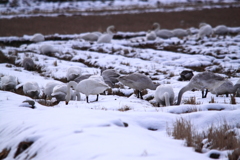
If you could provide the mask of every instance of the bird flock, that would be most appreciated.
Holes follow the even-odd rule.
[[[208,91],[217,96],[225,94],[227,97],[230,93],[234,96],[240,94],[240,78],[235,85],[229,80],[217,74],[210,72],[204,72],[194,75],[192,71],[187,70],[183,71],[180,75],[179,81],[189,81],[189,83],[180,90],[176,98],[174,92],[172,85],[161,85],[153,82],[152,79],[144,74],[134,73],[126,75],[121,75],[116,69],[104,69],[101,71],[101,75],[93,74],[84,74],[80,67],[72,66],[68,68],[66,75],[67,83],[51,81],[46,84],[43,90],[41,90],[37,82],[31,81],[19,85],[17,77],[10,75],[5,75],[0,78],[0,89],[3,90],[15,92],[18,87],[21,86],[25,95],[34,99],[36,99],[42,96],[45,99],[50,99],[55,98],[58,102],[65,101],[66,105],[72,100],[81,101],[81,94],[86,95],[86,102],[89,103],[89,95],[97,95],[96,102],[99,98],[99,95],[107,90],[115,87],[115,85],[119,83],[137,91],[136,97],[144,100],[142,91],[148,89],[155,90],[154,99],[157,106],[161,106],[180,105],[181,103],[182,97],[185,92],[195,89],[202,91],[202,98],[206,98]],[[158,37],[163,39],[167,39],[173,37],[183,38],[191,34],[189,30],[180,28],[177,28],[172,30],[164,29],[160,29],[160,23],[153,23],[152,30],[146,31],[146,40],[154,40]],[[107,28],[105,33],[97,32],[99,31],[90,32],[80,36],[80,38],[90,42],[103,43],[110,43],[113,38],[115,30],[115,26],[112,25]],[[227,35],[229,32],[228,28],[224,25],[220,25],[213,28],[210,24],[204,23],[199,23],[199,30],[195,37],[200,40],[206,36],[219,35]],[[45,43],[39,47],[40,54],[50,56],[59,51],[52,45]],[[33,60],[29,57],[25,57],[22,62],[22,67],[26,70],[33,71],[36,67]],[[31,41],[37,43],[45,41],[44,35],[38,33],[32,36]]]

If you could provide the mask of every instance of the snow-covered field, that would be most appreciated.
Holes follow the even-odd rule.
[[[208,92],[207,98],[202,98],[201,91],[189,91],[184,93],[181,105],[175,105],[167,107],[156,107],[154,96],[155,90],[148,89],[142,100],[136,97],[133,90],[119,83],[113,90],[113,94],[107,95],[100,95],[98,101],[94,102],[96,96],[90,95],[90,103],[86,103],[86,96],[81,93],[81,101],[70,101],[68,105],[63,101],[52,107],[39,104],[37,99],[32,99],[26,96],[7,91],[0,90],[0,153],[5,149],[10,150],[6,159],[66,160],[88,159],[107,160],[135,160],[140,159],[157,160],[162,159],[167,160],[171,159],[198,160],[209,159],[210,153],[220,153],[220,159],[228,159],[227,154],[232,150],[211,150],[206,148],[202,153],[196,153],[192,147],[186,147],[184,140],[176,140],[167,134],[167,127],[171,128],[174,121],[182,117],[190,120],[198,131],[206,130],[213,124],[218,124],[223,120],[235,128],[236,136],[240,137],[240,97],[236,97],[236,104],[230,104],[230,98],[223,95],[217,96]],[[69,40],[46,40],[42,42],[9,46],[0,46],[0,51],[8,58],[13,57],[14,61],[4,63],[0,63],[0,76],[13,75],[17,77],[20,88],[25,82],[35,81],[40,85],[42,95],[46,84],[51,81],[66,82],[66,74],[69,67],[76,66],[82,68],[82,74],[101,74],[101,68],[112,68],[118,71],[121,75],[125,75],[137,72],[148,76],[156,83],[162,85],[167,84],[173,87],[176,99],[180,89],[190,81],[179,81],[180,73],[184,70],[192,70],[195,76],[204,71],[211,71],[229,79],[234,84],[240,79],[240,35],[236,35],[240,31],[240,27],[229,28],[231,35],[207,38],[198,41],[195,34],[183,39],[176,38],[164,39],[158,38],[153,41],[149,41],[143,36],[127,39],[113,39],[111,43],[107,44],[86,41],[80,38],[84,33],[77,35],[49,35],[44,37],[53,36],[61,37]],[[31,57],[39,68],[34,71],[26,71],[22,66],[22,62],[25,57]],[[57,52],[50,56],[41,54],[39,48],[44,44],[53,45]],[[33,35],[26,35],[22,37],[0,37],[1,41],[29,41]],[[16,154],[20,142],[31,142],[32,144],[20,153]],[[24,100],[34,100],[36,108],[32,110],[24,105]],[[124,37],[130,35],[143,35],[147,33],[143,31],[139,33],[119,32],[115,33]],[[184,104],[190,97],[195,97],[197,104]],[[191,28],[192,33],[198,32],[198,28]],[[187,112],[193,108],[197,108],[197,112]],[[119,92],[125,96],[119,96]],[[215,102],[211,103],[213,97]]]

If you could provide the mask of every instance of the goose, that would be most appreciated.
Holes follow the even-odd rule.
[[[87,74],[83,75],[80,75],[73,80],[74,81],[78,83],[83,80],[88,78],[93,75],[91,74]]]
[[[200,89],[202,92],[202,98],[206,98],[208,90],[210,90],[216,86],[220,85],[219,84],[219,83],[223,83],[224,80],[225,82],[225,78],[216,74],[212,73],[213,72],[209,72],[205,71],[207,72],[200,73],[192,77],[192,78],[188,84],[180,90],[178,94],[178,98],[177,105],[180,105],[182,96],[184,92],[194,89]],[[207,89],[206,92],[205,96],[204,94],[204,89]]]
[[[198,39],[200,39],[201,37],[201,39],[206,36],[211,36],[213,32],[212,26],[208,24],[204,23],[200,23],[199,26],[199,31],[197,37],[198,35]]]
[[[23,90],[24,94],[32,98],[37,98],[39,97],[40,89],[38,83],[34,81],[30,81],[32,82],[26,82],[23,86]]]
[[[216,94],[217,98],[218,96],[219,95],[226,94],[226,97],[228,97],[228,94],[233,94],[234,96],[238,88],[240,88],[240,84],[236,83],[234,86],[233,83],[231,81],[227,80],[225,81],[224,82],[220,84],[216,87],[209,91],[213,94]]]
[[[136,73],[132,73],[134,74],[130,74],[125,76],[121,76],[117,79],[124,85],[127,86],[136,90],[137,90],[137,98],[139,98],[143,99],[141,91],[148,88],[148,89],[155,90],[158,85],[154,84],[150,78],[142,74]]]
[[[37,43],[37,42],[41,42],[45,40],[44,36],[40,33],[35,33],[37,34],[34,34],[30,40],[31,41]]]
[[[2,77],[1,76],[0,87],[2,90],[11,91],[15,91],[15,88],[18,82],[17,83],[17,78],[14,76],[8,75],[6,75]]]
[[[114,87],[115,83],[119,82],[117,78],[121,75],[115,70],[113,69],[107,69],[103,71],[102,74],[103,79],[106,84],[107,84],[112,88]]]
[[[102,34],[101,32],[89,32],[91,33],[87,33],[80,37],[83,39],[87,41],[97,41],[98,39]]]
[[[98,101],[99,94],[103,92],[107,89],[109,88],[109,86],[103,82],[100,81],[93,78],[89,78],[84,80],[83,80],[78,83],[77,83],[74,81],[70,81],[67,85],[67,92],[68,90],[66,97],[66,105],[67,105],[70,99],[69,98],[70,91],[70,87],[73,87],[75,91],[79,93],[80,92],[86,95],[86,102],[89,103],[89,98],[88,100],[89,95],[97,95],[96,101]]]
[[[53,91],[51,95],[51,96],[56,98],[58,102],[59,101],[65,101],[68,93],[70,94],[69,95],[69,99],[74,100],[76,100],[76,96],[78,101],[80,101],[80,96],[79,92],[74,92],[71,90],[68,92],[67,85],[65,84],[58,84],[60,85],[56,85],[53,89]]]
[[[58,51],[54,48],[55,47],[49,44],[44,44],[42,45],[41,45],[39,49],[41,54],[50,56]]]
[[[72,81],[73,80],[82,74],[82,69],[79,67],[69,67],[67,71],[67,72],[66,76],[68,81]]]
[[[166,39],[173,37],[174,35],[172,31],[165,29],[161,29],[160,31],[160,24],[155,22],[155,24],[154,22],[152,28],[154,29],[156,36],[161,38]]]
[[[99,38],[98,37],[97,43],[111,43],[111,39],[112,40],[114,34],[113,33],[114,28],[115,30],[115,26],[111,25],[113,26],[109,26],[107,29],[107,33],[102,34]]]
[[[229,31],[227,26],[223,25],[220,25],[216,26],[213,30],[215,35],[227,35]]]
[[[44,90],[44,92],[46,96],[47,99],[51,99],[52,98],[51,93],[52,95],[53,89],[54,87],[60,84],[59,82],[51,81],[47,83],[46,84]]]
[[[154,98],[156,101],[159,108],[160,104],[162,105],[169,106],[173,104],[174,98],[175,97],[174,92],[172,87],[168,85],[164,85],[166,86],[158,86],[156,89]]]
[[[174,37],[182,38],[188,35],[188,31],[184,29],[180,28],[177,28],[172,30]]]
[[[34,70],[35,65],[33,60],[30,58],[26,57],[26,59],[25,57],[22,63],[22,67],[23,66],[25,70],[31,71]]]
[[[146,34],[146,40],[155,40],[157,37],[155,31],[153,31],[149,30]]]

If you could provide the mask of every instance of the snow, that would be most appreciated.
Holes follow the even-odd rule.
[[[133,94],[133,90],[125,86],[118,88],[113,88],[113,92],[121,92],[126,96],[110,95],[100,95],[98,101],[94,102],[96,95],[90,95],[90,103],[86,103],[86,97],[81,94],[81,101],[70,101],[67,106],[63,101],[51,107],[43,106],[34,99],[36,108],[32,109],[23,101],[32,99],[26,96],[7,91],[0,90],[0,151],[6,148],[11,149],[9,155],[4,159],[9,160],[13,158],[20,142],[27,141],[33,141],[32,145],[16,158],[22,159],[47,160],[86,159],[109,160],[115,159],[128,160],[148,159],[152,160],[167,159],[202,160],[209,159],[211,153],[220,152],[220,159],[227,159],[228,150],[207,150],[203,153],[196,153],[192,147],[186,147],[183,140],[177,140],[167,134],[167,125],[171,125],[176,119],[181,118],[189,119],[199,131],[207,129],[212,124],[217,125],[224,119],[240,134],[239,126],[240,122],[240,97],[236,97],[237,104],[230,104],[230,98],[224,95],[217,97],[209,92],[207,98],[201,98],[201,91],[189,91],[183,94],[183,101],[192,97],[196,98],[197,105],[182,103],[178,106],[160,107],[154,107],[154,99],[144,100],[155,95],[155,90],[148,90],[143,100],[139,99]],[[206,38],[197,42],[194,35],[184,39],[173,38],[165,40],[158,38],[154,41],[146,41],[144,36],[130,39],[113,39],[111,44],[99,44],[95,42],[90,43],[79,38],[82,33],[73,35],[45,35],[50,36],[67,37],[71,40],[53,41],[51,40],[37,43],[23,44],[18,47],[8,46],[1,47],[1,52],[8,57],[15,56],[15,64],[0,63],[0,75],[13,75],[17,77],[19,83],[18,87],[29,81],[37,81],[42,91],[49,81],[59,81],[66,78],[67,69],[71,66],[81,67],[83,74],[100,74],[102,67],[113,68],[123,75],[137,72],[149,75],[155,83],[172,85],[176,98],[179,91],[183,86],[187,85],[189,81],[178,81],[179,75],[184,69],[193,70],[194,75],[202,72],[193,69],[203,67],[207,70],[214,71],[228,79],[234,84],[240,79],[240,41],[239,35]],[[96,5],[102,7],[110,2],[105,3],[99,2],[70,2],[62,3],[57,7],[79,6],[83,4],[83,10],[90,6]],[[23,59],[28,56],[32,58],[37,66],[41,68],[41,72],[24,70],[21,64]],[[40,54],[39,47],[43,44],[49,44],[57,48],[57,53],[50,56]],[[33,35],[25,35],[21,37],[0,37],[1,41],[13,41],[30,40]],[[56,7],[57,3],[41,3],[38,7],[48,10]],[[136,33],[126,32],[116,32],[121,35],[143,35],[146,31]],[[163,48],[172,46],[178,46],[180,50],[174,51],[167,51]],[[114,6],[128,5],[127,1],[114,1]],[[146,5],[144,1],[132,0],[131,5]],[[240,27],[229,28],[234,33],[238,33]],[[149,5],[156,4],[156,0],[149,0]],[[161,3],[172,3],[177,1],[167,1],[161,0]],[[185,113],[196,108],[197,112]],[[216,103],[209,103],[213,97]],[[140,48],[147,45],[155,47]],[[11,16],[4,16],[0,18],[8,18]],[[192,28],[195,33],[199,30]],[[30,5],[36,4],[34,0]],[[26,7],[23,3],[21,7]]]

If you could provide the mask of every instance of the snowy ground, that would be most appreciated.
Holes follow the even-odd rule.
[[[114,159],[125,160],[146,159],[150,160],[169,159],[199,160],[208,159],[210,154],[218,151],[206,149],[203,153],[197,153],[190,147],[186,147],[183,140],[176,140],[166,134],[167,125],[171,127],[172,123],[177,119],[182,117],[190,120],[199,131],[206,130],[211,124],[217,124],[224,119],[235,128],[240,125],[240,97],[236,97],[237,105],[230,104],[230,98],[223,95],[217,97],[210,93],[203,99],[200,91],[189,91],[184,93],[181,105],[166,107],[156,107],[153,98],[155,90],[147,90],[143,100],[136,98],[132,89],[126,87],[114,88],[112,90],[121,92],[126,96],[112,95],[100,95],[98,102],[86,103],[85,95],[81,94],[81,101],[70,101],[68,105],[62,102],[51,107],[47,107],[35,102],[36,109],[25,108],[22,102],[32,98],[6,91],[0,91],[0,152],[4,149],[11,149],[6,159],[25,159],[48,160],[85,159],[110,160]],[[188,83],[188,81],[178,81],[180,73],[185,69],[192,70],[195,76],[205,70],[215,72],[227,78],[234,84],[240,79],[240,36],[235,34],[240,30],[240,27],[230,28],[232,35],[208,38],[198,41],[193,35],[183,39],[173,38],[165,40],[158,37],[155,41],[146,41],[145,36],[128,39],[113,39],[111,44],[99,44],[95,42],[91,43],[79,38],[83,33],[79,35],[56,35],[69,40],[49,40],[37,43],[23,44],[19,46],[1,46],[0,51],[8,57],[14,57],[14,63],[0,63],[0,76],[7,75],[13,75],[18,78],[19,86],[29,81],[37,81],[42,91],[48,81],[66,81],[66,71],[71,66],[77,66],[81,68],[84,74],[100,74],[100,68],[104,67],[115,69],[124,75],[136,72],[148,75],[155,83],[172,85],[176,98],[180,89]],[[31,57],[42,70],[34,71],[24,70],[21,64],[24,57]],[[44,44],[51,44],[57,49],[57,53],[51,56],[40,54],[39,47]],[[0,37],[0,41],[29,41],[32,35],[26,35],[22,37]],[[30,147],[15,157],[19,143],[24,142],[34,142]],[[183,103],[191,97],[196,97],[197,105]],[[141,35],[147,33],[144,31],[140,33],[130,33],[118,32],[117,35]],[[227,159],[228,150],[222,150],[220,159]],[[198,112],[186,113],[193,108],[197,108]],[[237,136],[240,136],[240,129],[236,128]],[[197,28],[191,28],[192,33],[197,32]],[[90,101],[94,101],[95,96],[90,96]],[[215,103],[209,103],[214,96]]]
[[[125,97],[114,95],[100,95],[99,102],[86,103],[85,96],[81,94],[81,101],[70,101],[69,106],[62,102],[52,107],[46,107],[36,103],[36,109],[33,110],[22,106],[22,102],[31,98],[24,96],[18,95],[11,92],[1,91],[0,126],[1,131],[0,150],[6,148],[11,149],[7,159],[12,159],[17,149],[18,144],[23,141],[33,141],[32,146],[18,156],[20,160],[33,155],[35,159],[141,159],[145,156],[149,159],[193,159],[207,159],[212,150],[202,154],[194,152],[192,148],[184,147],[184,141],[174,140],[166,134],[166,125],[181,117],[190,118],[199,130],[206,129],[210,124],[219,123],[220,118],[226,119],[229,124],[237,126],[240,122],[238,117],[240,116],[240,98],[236,97],[237,105],[231,105],[229,97],[224,96],[216,97],[209,93],[207,98],[201,99],[201,91],[187,92],[182,96],[185,100],[195,96],[198,105],[181,104],[180,106],[163,107],[159,108],[154,106],[154,100],[150,98],[150,101],[138,99],[128,87],[117,89],[130,97]],[[171,84],[176,96],[181,88],[189,82],[178,81],[179,74],[183,69],[197,68],[215,71],[227,78],[235,84],[240,76],[239,72],[240,46],[239,36],[234,36],[206,38],[200,41],[195,41],[193,36],[183,40],[176,38],[165,40],[159,38],[154,41],[146,41],[144,37],[139,37],[130,39],[112,40],[112,44],[104,44],[90,43],[78,38],[81,35],[66,35],[73,40],[61,41],[47,41],[29,44],[24,44],[19,47],[4,46],[1,51],[7,56],[16,56],[15,64],[0,63],[1,75],[15,75],[21,85],[29,81],[36,81],[43,90],[46,83],[53,80],[61,80],[65,78],[68,67],[73,66],[81,67],[84,73],[100,74],[100,67],[113,68],[124,74],[136,72],[146,74],[152,78],[154,82],[162,84]],[[41,73],[34,71],[26,71],[20,65],[25,56],[32,57],[35,63],[41,67]],[[39,47],[45,43],[52,44],[59,51],[53,56],[40,55]],[[176,44],[181,45],[183,49],[179,52],[163,51],[164,47]],[[154,96],[154,90],[148,90],[148,94],[144,95],[144,99]],[[199,112],[183,114],[193,107],[197,107]],[[17,37],[1,37],[2,40],[10,40],[22,39]],[[221,158],[226,159],[227,151],[221,151]],[[210,105],[211,97],[215,97],[215,103]],[[29,40],[32,35],[25,35],[24,39]],[[95,96],[90,96],[90,101],[94,101]],[[129,108],[126,112],[120,112],[125,108]],[[138,46],[149,46],[143,49]],[[207,111],[210,109],[216,109],[216,111]],[[194,71],[195,76],[200,72]],[[126,122],[129,127],[124,127]],[[188,54],[184,51],[188,49]]]

